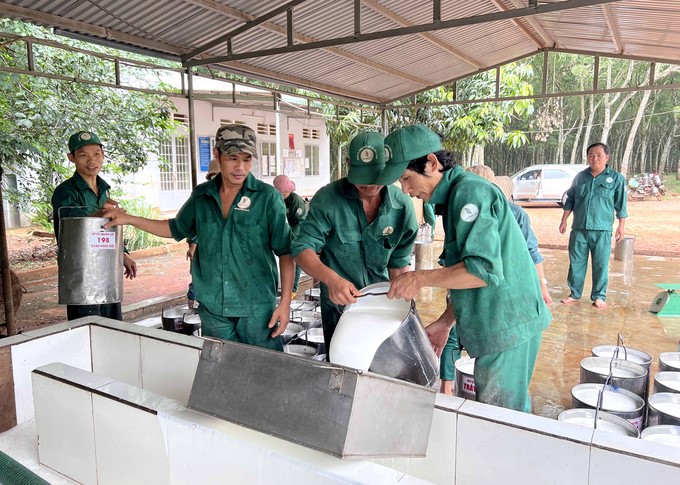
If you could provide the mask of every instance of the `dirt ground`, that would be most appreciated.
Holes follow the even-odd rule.
[[[664,256],[680,256],[680,196],[667,196],[660,201],[650,199],[628,203],[629,216],[626,222],[626,235],[635,236],[634,248],[636,253]],[[7,231],[10,262],[11,268],[19,272],[55,265],[57,256],[57,248],[53,237],[40,236],[41,230],[35,227],[30,228],[12,229]],[[568,232],[563,236],[558,231],[562,210],[554,205],[530,205],[524,206],[531,218],[532,225],[541,246],[549,248],[565,248],[568,242]],[[442,237],[441,228],[438,228],[438,236]]]

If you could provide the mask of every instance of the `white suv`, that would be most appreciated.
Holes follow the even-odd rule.
[[[544,164],[540,165],[533,165],[519,171],[512,176],[515,186],[512,197],[514,201],[537,202],[554,202],[563,207],[566,200],[566,192],[570,187],[576,175],[589,166],[585,164]]]

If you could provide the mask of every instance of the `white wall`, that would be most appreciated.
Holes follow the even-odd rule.
[[[279,116],[278,135],[257,135],[258,142],[268,141],[274,143],[278,140],[278,173],[284,173],[282,150],[289,149],[289,135],[293,135],[296,150],[304,150],[304,144],[315,144],[319,146],[319,176],[290,177],[295,181],[297,188],[296,192],[302,196],[311,196],[320,188],[330,182],[330,141],[326,133],[324,120],[319,118],[310,118],[302,115],[294,117],[282,112]],[[276,125],[276,113],[271,111],[237,108],[216,107],[206,101],[194,101],[196,145],[198,151],[198,137],[214,137],[217,130],[221,125],[221,120],[232,120],[246,123],[257,132],[257,123]],[[152,158],[144,169],[133,176],[128,177],[126,189],[130,197],[144,196],[149,204],[164,211],[178,209],[188,196],[189,192],[177,192],[169,196],[161,194],[158,161]],[[177,108],[177,113],[188,115],[188,100],[184,98],[171,98]],[[201,170],[199,154],[196,153],[196,169],[199,184],[204,182],[207,170]],[[303,129],[314,129],[320,131],[320,138],[313,140],[303,138]],[[262,180],[271,184],[275,176],[261,176]],[[254,165],[252,174],[256,175],[261,172]]]

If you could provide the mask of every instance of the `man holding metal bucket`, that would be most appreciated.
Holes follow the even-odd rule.
[[[474,373],[478,401],[525,412],[532,411],[528,389],[544,329],[550,324],[551,315],[542,297],[540,282],[524,238],[503,194],[497,186],[456,166],[449,153],[444,150],[438,135],[422,125],[411,125],[397,130],[386,137],[385,142],[390,157],[377,183],[390,184],[399,180],[405,194],[436,204],[441,209],[445,232],[444,251],[445,268],[410,272],[399,275],[391,284],[388,298],[413,299],[421,287],[432,286],[450,289],[451,303],[439,319],[428,326],[427,331],[438,353],[445,344],[451,328],[457,320],[459,338],[471,357],[476,358]]]
[[[418,230],[413,203],[394,186],[385,187],[375,182],[384,166],[385,154],[383,136],[376,132],[364,132],[355,136],[350,143],[349,154],[350,163],[348,176],[321,188],[312,199],[309,213],[301,226],[300,233],[293,243],[292,252],[296,261],[306,273],[321,282],[321,308],[326,350],[330,350],[330,342],[345,305],[357,302],[356,297],[361,295],[359,289],[372,284],[389,280],[409,269],[411,252]]]
[[[285,204],[279,192],[272,186],[258,180],[250,173],[254,161],[258,158],[256,136],[251,128],[241,125],[224,125],[217,130],[213,154],[220,164],[220,174],[209,181],[197,186],[175,217],[169,220],[152,220],[127,214],[121,209],[112,208],[103,214],[112,220],[105,227],[129,224],[161,237],[171,237],[178,241],[187,238],[197,238],[198,244],[190,267],[204,336],[211,336],[276,350],[283,350],[281,335],[288,324],[294,271],[294,266],[290,251],[291,233],[286,218]],[[279,267],[281,275],[281,300],[277,307],[276,300],[278,274],[274,254],[279,257]]]
[[[94,133],[87,131],[80,131],[70,136],[68,144],[68,158],[76,167],[75,174],[56,188],[51,199],[53,210],[53,220],[55,236],[59,244],[60,217],[77,217],[90,215],[107,206],[119,206],[116,202],[109,198],[110,185],[99,176],[104,160],[104,150],[100,138]],[[71,320],[90,315],[97,315],[119,320],[122,320],[121,302],[91,305],[67,305],[67,319]],[[123,256],[124,275],[131,279],[136,277],[137,269],[135,262],[125,252]]]

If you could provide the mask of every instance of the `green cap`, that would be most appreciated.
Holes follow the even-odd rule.
[[[69,140],[68,145],[69,152],[74,152],[80,148],[86,145],[94,144],[99,145],[103,147],[102,143],[98,136],[94,133],[87,131],[80,131],[70,136]]]
[[[422,124],[405,126],[391,133],[385,138],[386,159],[386,164],[385,168],[378,178],[377,184],[382,185],[388,185],[396,182],[406,169],[410,161],[434,153],[443,149],[440,137],[434,132]]]
[[[358,134],[351,140],[349,148],[349,154],[350,164],[348,176],[348,181],[353,184],[360,185],[375,185],[377,177],[381,173],[385,166],[385,155],[384,138],[379,132],[364,132]]]

